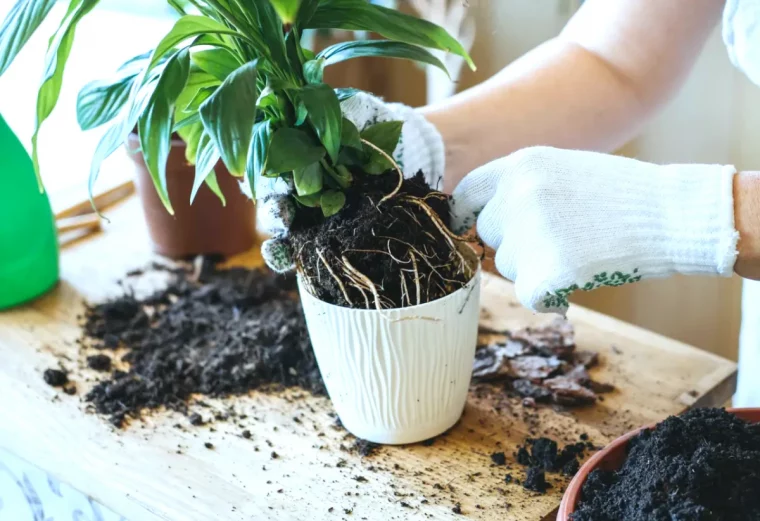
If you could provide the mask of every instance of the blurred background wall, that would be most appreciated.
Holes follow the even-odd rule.
[[[760,92],[730,65],[717,28],[683,90],[638,137],[618,152],[654,162],[699,162],[732,163],[743,169],[760,169],[760,148],[754,145],[760,134]],[[82,134],[76,125],[74,107],[77,90],[89,80],[106,76],[126,59],[153,46],[173,22],[164,2],[155,0],[103,0],[103,6],[82,25],[77,37],[60,104],[41,135],[43,176],[50,191],[69,189],[84,190],[89,161],[100,132]],[[735,358],[740,318],[741,283],[738,279],[674,278],[578,295],[575,302],[727,357]],[[557,34],[579,6],[582,0],[395,0],[399,8],[411,12],[424,7],[433,17],[442,4],[449,13],[453,2],[464,2],[476,28],[472,54],[478,66],[477,73],[464,69],[454,88],[459,91],[486,79],[526,51]],[[326,80],[339,86],[354,86],[375,92],[389,99],[417,106],[426,103],[427,92],[425,71],[407,62],[376,60],[352,61],[329,70]],[[26,142],[31,136],[36,88],[42,71],[46,35],[39,34],[0,82],[0,111]],[[103,186],[129,175],[120,156],[113,159],[101,174]],[[317,48],[344,38],[340,33],[312,35]],[[11,1],[1,1],[0,18],[10,7]],[[46,33],[51,34],[55,24],[48,23]]]

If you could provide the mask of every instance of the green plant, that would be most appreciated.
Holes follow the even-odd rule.
[[[335,214],[346,201],[342,191],[353,181],[349,167],[359,167],[368,174],[378,174],[390,168],[386,155],[394,150],[401,132],[401,122],[380,123],[361,132],[342,116],[339,101],[352,95],[351,90],[335,91],[321,81],[324,68],[338,62],[364,56],[403,58],[444,67],[425,47],[457,53],[473,64],[458,42],[437,25],[361,0],[167,0],[181,17],[152,52],[135,57],[123,65],[112,78],[89,83],[79,94],[76,113],[82,130],[111,124],[95,151],[89,181],[91,195],[102,161],[114,152],[136,127],[144,158],[161,199],[169,212],[173,212],[166,188],[166,164],[172,134],[176,132],[187,142],[187,159],[197,167],[192,199],[204,182],[220,195],[213,167],[221,159],[233,176],[245,176],[254,194],[261,177],[283,177],[294,182],[297,202],[310,207],[320,206],[325,215]],[[39,178],[37,131],[56,105],[77,24],[98,4],[99,0],[69,0],[68,10],[49,44],[46,68],[37,103],[37,126],[32,140],[34,164]],[[0,29],[0,75],[4,71],[48,14],[56,0],[18,0]],[[386,40],[357,40],[334,45],[316,55],[301,45],[300,36],[307,29],[341,29],[376,32]]]

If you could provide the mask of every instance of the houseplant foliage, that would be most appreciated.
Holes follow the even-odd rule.
[[[304,205],[321,207],[325,215],[335,214],[342,206],[342,190],[352,182],[348,167],[360,165],[369,173],[386,171],[391,165],[376,149],[393,150],[401,125],[388,124],[360,136],[358,130],[341,115],[339,101],[352,92],[336,92],[321,81],[325,66],[361,56],[403,58],[444,67],[425,47],[453,52],[470,59],[457,41],[436,25],[360,0],[166,0],[181,16],[154,50],[127,61],[113,77],[88,84],[79,95],[76,115],[83,130],[109,125],[93,157],[89,184],[91,193],[103,161],[122,145],[133,128],[138,130],[142,152],[161,200],[171,214],[173,210],[166,189],[166,164],[172,133],[177,132],[188,145],[187,159],[197,166],[193,196],[204,182],[219,192],[213,167],[221,158],[232,175],[245,177],[254,195],[262,178],[281,177],[295,184],[297,200]],[[57,103],[69,54],[73,45],[77,25],[96,7],[100,0],[68,0],[68,9],[50,41],[36,108],[36,129],[32,139],[34,163],[39,182],[38,131]],[[52,10],[55,0],[18,0],[0,28],[0,75]],[[352,41],[333,46],[316,55],[301,46],[300,35],[307,29],[339,29],[369,31],[382,35],[386,40]]]

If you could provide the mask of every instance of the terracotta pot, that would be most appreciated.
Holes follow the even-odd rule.
[[[204,183],[191,206],[189,202],[194,179],[195,169],[185,159],[185,142],[174,138],[167,164],[167,189],[175,214],[170,216],[160,200],[139,149],[139,141],[136,134],[131,134],[128,140],[127,153],[135,165],[136,185],[142,204],[154,251],[170,258],[186,258],[201,254],[218,254],[226,257],[249,250],[256,242],[255,206],[240,190],[237,179],[230,175],[221,162],[216,169],[218,183],[226,199],[226,207]]]
[[[557,517],[557,521],[569,521],[571,514],[575,512],[581,498],[581,490],[589,474],[595,469],[610,470],[616,470],[621,468],[627,457],[627,445],[630,439],[643,430],[648,429],[653,429],[657,424],[643,427],[626,434],[615,440],[591,458],[584,464],[571,482],[564,495]],[[760,408],[740,408],[738,409],[727,409],[727,411],[748,422],[755,423],[760,423]]]

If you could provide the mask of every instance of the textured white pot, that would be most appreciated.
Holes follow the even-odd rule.
[[[299,278],[299,289],[306,320],[319,367],[334,406],[345,428],[361,439],[384,444],[404,444],[422,441],[443,433],[458,421],[465,406],[476,348],[479,313],[481,268],[478,262],[476,274],[466,286],[444,298],[419,306],[379,311],[346,308],[326,303],[312,296]]]

